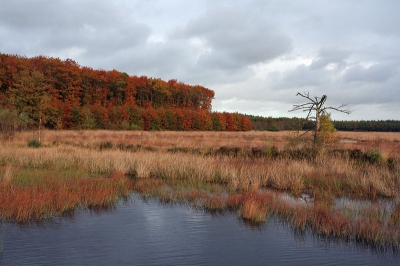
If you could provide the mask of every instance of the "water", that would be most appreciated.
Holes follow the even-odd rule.
[[[21,226],[10,223],[2,223],[1,230],[3,251],[0,260],[0,265],[364,265],[400,265],[400,255],[389,252],[379,252],[357,243],[321,238],[309,233],[295,234],[289,227],[282,224],[275,218],[270,218],[262,227],[252,227],[242,222],[235,214],[213,215],[184,206],[164,206],[154,200],[144,201],[135,195],[128,203],[119,202],[115,210],[106,212],[81,211],[68,218],[63,218],[50,222]]]

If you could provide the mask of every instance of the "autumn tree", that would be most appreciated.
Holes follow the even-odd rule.
[[[46,114],[48,106],[50,100],[46,91],[48,87],[43,74],[35,70],[31,72],[28,70],[24,70],[13,76],[14,81],[13,85],[9,91],[10,96],[10,100],[13,106],[17,109],[19,113],[27,113],[29,118],[38,126],[39,132],[39,142],[40,140],[40,134],[42,125],[46,122]]]
[[[23,124],[22,120],[18,118],[18,114],[15,110],[11,109],[1,108],[0,106],[0,134],[10,141],[14,135],[16,130]]]
[[[297,93],[296,97],[297,96],[301,96],[309,101],[303,104],[293,105],[293,108],[289,112],[300,110],[307,113],[306,120],[310,120],[313,124],[314,132],[314,143],[318,143],[320,139],[319,138],[321,135],[321,129],[327,130],[327,127],[322,128],[321,125],[322,125],[321,120],[326,124],[326,118],[330,119],[330,115],[326,112],[329,110],[333,110],[344,113],[349,114],[352,112],[348,108],[347,104],[343,104],[338,107],[326,106],[325,105],[327,98],[326,94],[321,97],[310,97],[308,93]]]
[[[39,129],[43,126],[54,129],[135,129],[158,130],[251,130],[251,123],[240,114],[218,113],[213,114],[211,110],[214,92],[202,86],[186,84],[173,79],[167,82],[159,78],[149,78],[145,76],[130,76],[126,73],[115,70],[95,70],[89,67],[82,66],[70,59],[63,60],[45,56],[40,56],[29,58],[16,55],[9,55],[0,53],[0,108],[12,109],[16,112],[18,119],[37,125]],[[8,121],[9,113],[2,113],[3,119]]]

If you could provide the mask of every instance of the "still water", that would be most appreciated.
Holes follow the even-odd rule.
[[[23,226],[10,223],[3,223],[0,229],[1,245],[3,250],[0,259],[0,265],[364,265],[400,265],[400,254],[378,251],[357,243],[321,238],[309,233],[297,234],[273,217],[260,227],[253,227],[244,223],[234,214],[215,215],[179,205],[163,205],[154,200],[145,201],[137,196],[133,196],[126,202],[119,202],[114,210],[105,212],[80,211],[69,217],[38,224],[31,224]]]

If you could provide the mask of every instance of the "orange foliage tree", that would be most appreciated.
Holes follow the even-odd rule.
[[[149,78],[145,76],[132,76],[116,70],[95,70],[89,67],[82,66],[70,59],[63,60],[44,56],[30,58],[0,53],[0,108],[8,107],[28,114],[31,119],[37,123],[41,118],[44,125],[49,128],[66,129],[78,129],[82,128],[93,129],[133,129],[156,130],[227,130],[231,131],[242,130],[251,130],[251,123],[244,115],[236,114],[211,112],[214,91],[199,85],[189,85],[173,79],[167,81],[157,78]]]

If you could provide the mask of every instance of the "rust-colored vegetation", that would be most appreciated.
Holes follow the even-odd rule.
[[[3,219],[18,221],[44,219],[70,212],[77,208],[102,207],[114,203],[119,196],[128,195],[132,190],[145,197],[155,197],[166,203],[188,204],[194,207],[213,212],[235,211],[241,218],[260,224],[273,214],[300,230],[311,230],[319,234],[363,242],[382,247],[400,247],[400,202],[400,134],[372,133],[358,136],[356,132],[346,133],[339,132],[333,142],[321,147],[314,146],[306,140],[298,140],[292,132],[163,132],[123,131],[45,131],[42,135],[42,146],[38,148],[28,148],[26,143],[35,136],[28,132],[17,134],[13,141],[0,144],[0,212]],[[339,205],[338,199],[346,199],[347,204]]]
[[[30,220],[41,220],[55,217],[64,214],[73,212],[77,208],[105,208],[110,206],[115,203],[119,196],[124,195],[128,195],[129,187],[121,172],[115,171],[111,176],[103,178],[76,178],[72,177],[64,178],[43,172],[43,176],[29,177],[31,176],[21,177],[10,180],[8,172],[6,176],[0,184],[0,212],[3,219],[21,222],[26,222]],[[6,171],[10,171],[10,166],[6,165]]]

